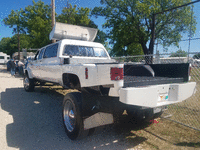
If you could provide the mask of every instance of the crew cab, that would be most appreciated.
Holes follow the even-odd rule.
[[[192,96],[195,90],[196,82],[189,82],[190,65],[186,63],[178,64],[143,64],[119,63],[110,57],[108,53],[102,44],[93,42],[93,41],[96,36],[97,30],[89,28],[60,23],[56,23],[50,35],[50,39],[56,39],[59,41],[40,48],[35,56],[34,60],[30,61],[25,69],[24,85],[24,89],[29,92],[34,90],[34,87],[39,84],[43,85],[47,82],[49,82],[63,86],[64,88],[77,89],[77,92],[73,92],[66,95],[63,102],[63,121],[66,132],[69,138],[73,140],[86,136],[93,131],[96,127],[113,123],[122,114],[125,109],[128,114],[132,115],[140,121],[145,119],[147,120],[153,118],[156,113],[158,117],[163,112],[163,108],[168,105],[181,102]]]

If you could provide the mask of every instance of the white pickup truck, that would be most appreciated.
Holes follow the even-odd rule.
[[[55,43],[51,44],[41,48],[37,53],[34,60],[30,61],[25,69],[24,85],[24,89],[29,92],[34,90],[34,87],[39,83],[43,85],[44,83],[49,82],[61,85],[65,88],[77,89],[78,91],[67,94],[64,99],[63,106],[63,121],[66,132],[69,138],[73,140],[84,137],[93,131],[95,127],[113,123],[118,115],[122,115],[123,111],[125,110],[134,117],[140,120],[153,118],[154,116],[162,113],[164,107],[170,104],[178,103],[190,97],[194,93],[196,84],[195,82],[188,82],[190,70],[189,64],[162,64],[138,65],[117,63],[115,60],[111,59],[108,53],[102,44],[92,42],[96,36],[97,30],[89,28],[69,25],[60,23],[56,23],[50,35],[50,39],[60,39]]]

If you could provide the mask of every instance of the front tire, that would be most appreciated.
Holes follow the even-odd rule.
[[[82,113],[82,97],[81,93],[77,92],[67,94],[64,98],[63,107],[63,122],[65,130],[67,135],[71,140],[75,140],[83,138],[88,135],[89,131],[90,130],[84,130],[83,120]]]
[[[35,87],[34,83],[34,79],[30,79],[27,74],[24,76],[24,78],[23,82],[25,91],[30,92],[34,91],[34,87]]]

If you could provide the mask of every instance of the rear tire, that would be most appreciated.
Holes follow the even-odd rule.
[[[83,138],[87,136],[89,132],[89,130],[84,130],[83,120],[82,113],[82,94],[78,92],[68,93],[64,98],[63,107],[63,122],[65,130],[67,135],[71,140],[75,140]]]
[[[35,84],[34,83],[34,79],[30,79],[27,74],[24,76],[24,78],[23,82],[25,91],[30,92],[34,91]]]

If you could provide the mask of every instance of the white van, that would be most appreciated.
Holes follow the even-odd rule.
[[[5,53],[1,52],[0,53],[0,64],[5,64],[10,60],[10,56]]]

